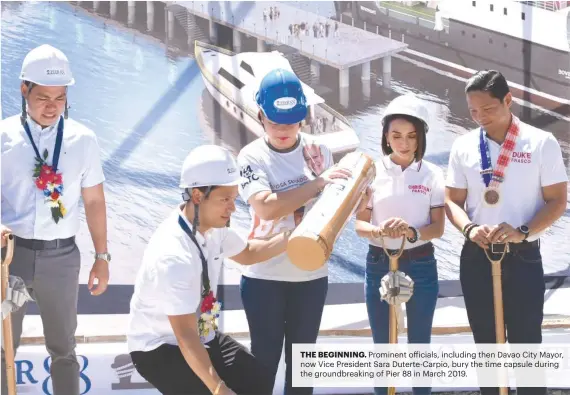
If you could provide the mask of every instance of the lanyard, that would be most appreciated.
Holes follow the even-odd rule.
[[[207,261],[199,244],[196,239],[195,235],[193,234],[185,220],[180,215],[178,221],[178,222],[181,227],[190,238],[197,248],[199,252],[202,265],[202,282],[204,290],[203,293],[203,297],[209,294],[210,290],[210,284],[209,280],[208,271]]]
[[[64,123],[63,117],[60,117],[54,150],[52,160],[52,168],[55,174],[57,170],[62,143]],[[24,121],[24,128],[34,150],[36,155],[40,162],[44,162],[44,161],[33,139],[28,123]]]
[[[517,117],[512,114],[512,120],[500,150],[495,169],[494,170],[491,164],[491,158],[488,143],[483,128],[480,128],[480,133],[479,150],[480,156],[481,174],[486,187],[498,188],[504,179],[506,170],[511,160],[513,152],[515,148],[516,142],[519,132],[519,121]]]
[[[479,147],[480,159],[481,173],[485,186],[488,187],[490,183],[492,178],[493,170],[491,163],[491,158],[488,144],[486,138],[484,134],[483,128],[480,128],[480,136]]]

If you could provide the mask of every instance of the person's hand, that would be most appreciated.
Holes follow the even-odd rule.
[[[491,227],[487,225],[480,225],[482,226],[477,226],[472,229],[469,234],[469,239],[480,247],[484,249],[488,249],[490,242],[488,237],[491,231]]]
[[[407,234],[409,227],[408,223],[404,219],[400,218],[393,217],[386,220],[381,223],[380,226],[383,235],[390,238],[399,238]]]
[[[351,178],[352,174],[349,169],[339,167],[338,165],[334,165],[326,170],[319,176],[318,180],[322,183],[323,187],[328,184],[337,182],[340,180]]]
[[[358,207],[356,211],[358,213],[365,211],[372,195],[372,189],[369,185],[369,187],[367,187],[365,193],[362,197]]]
[[[228,387],[227,388],[226,384],[222,384],[222,385],[219,391],[218,390],[218,395],[236,395],[236,393]]]
[[[507,223],[503,222],[492,229],[487,238],[492,244],[499,243],[521,243],[525,238],[524,234],[511,226]]]
[[[1,239],[1,248],[2,248],[6,247],[7,243],[7,235],[13,232],[12,231],[12,230],[7,227],[3,225],[0,225],[1,233],[0,237]]]
[[[108,285],[109,277],[109,273],[108,262],[101,259],[97,259],[94,263],[90,272],[88,284],[88,288],[92,296],[97,296],[103,294],[106,290]],[[97,280],[96,288],[94,288],[95,280]]]

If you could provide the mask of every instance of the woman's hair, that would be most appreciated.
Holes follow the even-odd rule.
[[[412,116],[401,114],[395,114],[387,117],[385,120],[382,133],[381,147],[384,155],[389,155],[393,152],[392,148],[388,144],[388,140],[387,136],[390,129],[391,122],[396,119],[403,119],[413,124],[416,132],[417,145],[417,149],[415,153],[415,160],[418,161],[422,160],[425,154],[426,148],[426,134],[424,122],[417,118]]]
[[[258,110],[258,118],[259,122],[263,123],[262,122],[262,114],[261,110]],[[299,125],[302,126],[303,121],[301,121],[300,120]]]

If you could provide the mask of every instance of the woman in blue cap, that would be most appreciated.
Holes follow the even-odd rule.
[[[294,229],[307,205],[319,194],[328,183],[350,176],[350,171],[333,166],[332,153],[327,147],[314,141],[310,136],[300,131],[302,122],[307,115],[307,101],[300,81],[293,72],[282,69],[275,69],[268,73],[261,82],[256,98],[259,109],[258,117],[264,128],[266,134],[244,147],[237,158],[244,180],[239,189],[242,199],[249,204],[252,220],[249,238],[269,237],[273,234]],[[286,381],[284,394],[312,394],[312,388],[292,388],[292,343],[316,343],[328,287],[328,269],[326,265],[314,271],[305,271],[292,264],[285,252],[269,260],[247,267],[243,274],[240,287],[242,299],[249,325],[252,353],[276,374],[285,340]],[[316,166],[311,166],[312,155],[304,155],[305,147],[317,145],[324,161]],[[323,170],[320,174],[315,174],[315,169]]]

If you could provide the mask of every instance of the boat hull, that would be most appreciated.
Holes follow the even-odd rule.
[[[500,70],[508,80],[516,84],[553,96],[549,100],[549,108],[565,104],[570,96],[570,53],[557,50],[458,21],[449,20],[449,33],[434,31],[432,26],[428,27],[408,22],[391,17],[381,12],[375,2],[352,2],[352,14],[356,18],[355,23],[367,22],[367,30],[375,30],[375,26],[379,26],[379,32],[386,35],[390,29],[393,38],[401,39],[402,33],[410,49],[474,70],[491,69]],[[521,92],[520,97],[544,106],[537,94]],[[339,16],[342,11],[337,4],[337,12]]]

